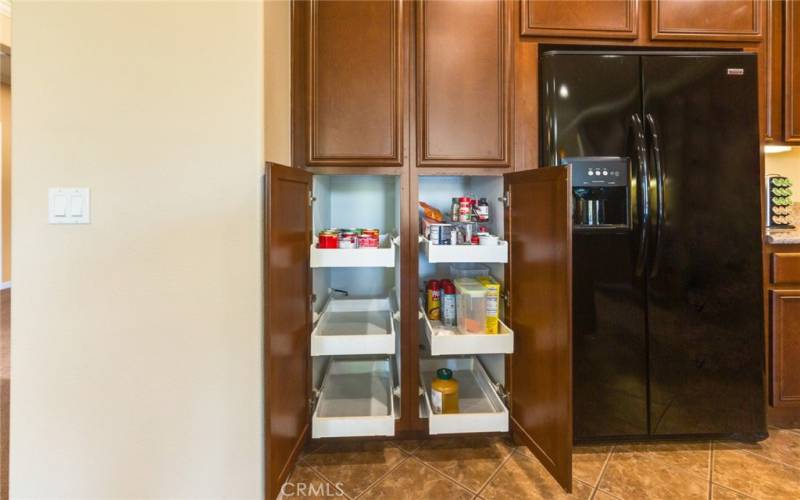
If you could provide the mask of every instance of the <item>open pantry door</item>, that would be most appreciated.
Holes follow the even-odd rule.
[[[307,437],[309,429],[309,342],[312,325],[310,302],[311,292],[310,265],[311,224],[310,195],[312,187],[312,175],[304,170],[268,163],[265,171],[264,296],[265,316],[264,347],[266,494],[267,499],[277,498],[282,485],[293,467]]]
[[[505,230],[510,252],[506,280],[509,295],[506,314],[515,333],[515,344],[507,372],[512,435],[527,446],[566,491],[570,492],[572,485],[572,311],[572,239],[570,170],[566,165],[505,174],[505,189],[507,205]]]

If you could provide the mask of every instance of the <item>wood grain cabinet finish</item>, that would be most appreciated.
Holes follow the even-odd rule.
[[[639,13],[639,0],[582,0],[574,1],[552,0],[521,0],[521,35],[590,38],[603,38],[634,39],[638,37]]]
[[[776,290],[771,292],[772,320],[771,332],[772,336],[772,370],[771,389],[772,405],[777,407],[784,406],[800,406],[800,372],[797,368],[800,357],[800,290]]]
[[[777,252],[772,254],[772,271],[771,280],[774,285],[782,285],[796,283],[800,283],[800,253]]]
[[[767,4],[766,32],[763,47],[763,56],[764,72],[762,96],[764,109],[762,118],[765,122],[764,137],[767,142],[781,142],[783,138],[783,58],[784,54],[783,47],[784,34],[783,21],[783,6],[780,0],[770,0]]]
[[[761,41],[763,37],[763,21],[766,11],[766,0],[653,0],[651,18],[651,37],[657,40],[668,39],[722,41]]]
[[[511,131],[512,109],[511,80],[512,70],[510,24],[512,3],[501,0],[438,0],[418,3],[416,37],[417,110],[416,119],[417,145],[417,165],[421,167],[509,167],[511,162]]]
[[[800,3],[796,0],[786,1],[785,20],[785,66],[784,71],[786,92],[784,101],[785,105],[784,113],[785,117],[785,139],[787,143],[800,144]]]
[[[307,65],[308,82],[307,87],[307,166],[400,166],[403,162],[403,147],[404,55],[402,20],[404,3],[399,0],[377,1],[334,1],[314,0],[310,2]]]

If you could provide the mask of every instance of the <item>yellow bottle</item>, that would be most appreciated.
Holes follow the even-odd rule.
[[[432,405],[434,413],[443,414],[459,413],[458,381],[452,378],[453,374],[452,370],[445,368],[439,368],[436,373],[436,377],[432,383]]]

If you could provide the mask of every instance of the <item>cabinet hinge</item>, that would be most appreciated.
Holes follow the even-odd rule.
[[[510,292],[509,294],[508,290],[504,290],[501,295],[503,299],[506,304],[510,303]]]
[[[308,203],[309,207],[313,206],[313,204],[316,200],[316,197],[313,196],[313,193],[310,189],[308,192]]]
[[[510,208],[510,191],[506,191],[503,196],[498,198],[498,201],[502,202],[506,208]]]
[[[310,300],[312,304],[316,302],[317,299],[317,295],[313,293],[310,296]]]
[[[313,414],[315,410],[315,408],[320,396],[320,392],[317,388],[312,388],[312,392],[311,396],[308,401],[309,403],[310,412]]]
[[[500,399],[508,406],[511,397],[511,393],[506,391],[505,387],[501,384],[495,383],[493,382],[494,389]]]

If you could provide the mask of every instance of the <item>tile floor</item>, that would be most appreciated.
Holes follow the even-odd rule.
[[[432,439],[423,441],[367,441],[348,443],[324,443],[304,452],[288,482],[290,487],[286,491],[301,496],[323,498],[337,495],[337,482],[346,498],[427,499],[553,499],[570,498],[608,500],[621,499],[800,499],[800,429],[771,429],[769,439],[755,445],[724,441],[683,443],[628,444],[575,447],[573,458],[573,492],[568,496],[524,447],[515,447],[505,439],[484,437]],[[301,491],[297,486],[301,483],[314,486]]]

